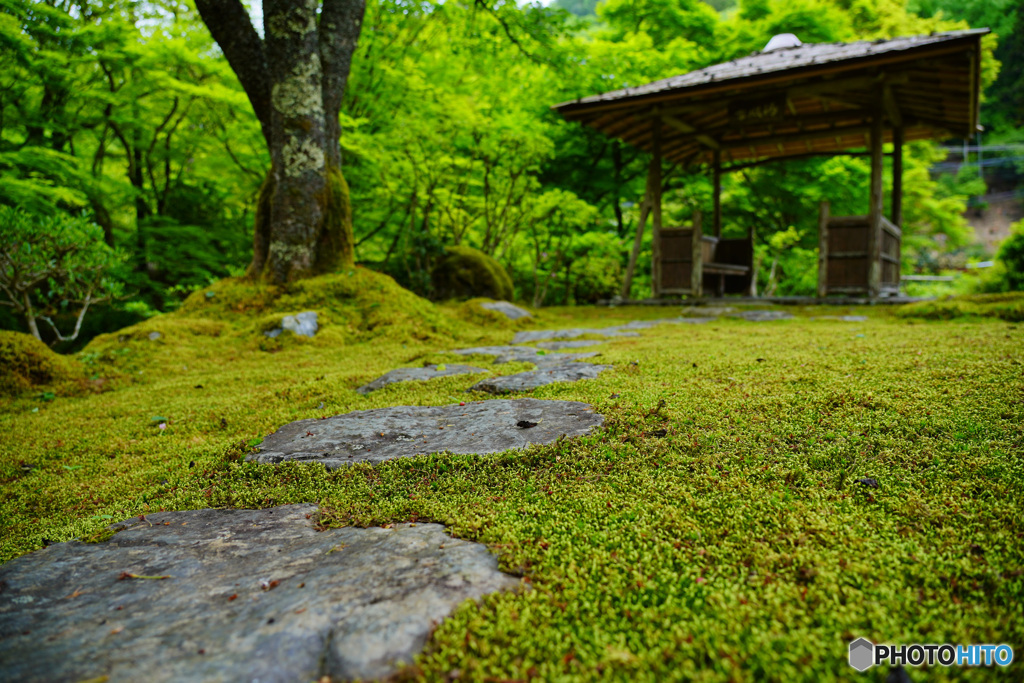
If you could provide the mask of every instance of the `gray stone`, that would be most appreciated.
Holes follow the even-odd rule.
[[[748,321],[755,322],[771,321],[780,320],[791,319],[795,316],[786,311],[766,310],[750,310],[734,314],[729,317],[740,318]]]
[[[309,337],[313,337],[318,330],[317,313],[314,311],[306,311],[293,316],[286,316],[282,319],[281,326],[272,330],[264,332],[265,336],[273,338],[279,336],[283,331],[287,330],[292,332],[297,335]]]
[[[704,317],[718,317],[735,311],[735,308],[730,306],[698,306],[694,307],[687,307],[683,308],[682,312],[684,316]]]
[[[421,650],[434,626],[462,602],[496,591],[514,589],[520,581],[497,570],[497,559],[482,545],[452,538],[437,524],[397,524],[392,528],[314,530],[315,506],[291,505],[265,510],[210,510],[158,513],[117,525],[124,530],[100,544],[61,543],[21,557],[0,568],[0,679],[12,681],[79,681],[106,676],[112,681],[218,681],[305,682],[329,675],[333,680],[386,677]],[[163,580],[119,577],[125,572],[143,576],[171,576]]]
[[[602,340],[577,340],[573,341],[556,341],[540,342],[536,343],[536,347],[547,350],[560,350],[570,348],[582,348],[599,344],[606,343]]]
[[[474,366],[453,364],[445,366],[443,370],[439,370],[437,365],[430,365],[418,368],[399,368],[391,371],[371,382],[356,389],[359,394],[367,394],[393,383],[419,380],[423,381],[442,377],[466,374],[484,373],[488,371]]]
[[[631,330],[623,330],[621,326],[597,329],[589,328],[576,328],[560,330],[534,330],[517,332],[511,343],[515,344],[562,339],[570,339],[590,334],[597,336],[610,337],[639,336],[639,333]]]
[[[529,318],[533,316],[530,312],[507,301],[498,301],[494,302],[490,302],[480,303],[481,307],[489,310],[498,312],[503,314],[511,320],[517,320],[523,318]]]
[[[276,463],[284,461],[319,462],[331,469],[359,462],[378,463],[395,458],[448,451],[458,454],[497,452],[551,442],[564,435],[572,437],[586,434],[603,423],[604,418],[586,403],[525,398],[512,400],[500,399],[437,407],[403,406],[353,412],[324,419],[307,419],[288,424],[264,439],[257,452],[246,459],[264,463]],[[538,427],[524,430],[516,427],[518,421],[538,422]]]
[[[597,356],[598,352],[589,352],[573,354],[548,354],[533,347],[519,346],[487,346],[453,350],[448,352],[461,355],[487,355],[495,357],[494,363],[499,364],[511,362],[530,362],[539,366],[552,365]]]
[[[504,376],[487,378],[470,387],[470,391],[480,391],[496,394],[502,394],[517,391],[528,391],[538,387],[557,382],[573,382],[585,379],[595,379],[602,371],[612,367],[608,365],[596,365],[588,363],[570,362],[542,366],[535,370]]]
[[[818,320],[834,320],[846,322],[865,322],[869,320],[868,316],[856,315],[851,315],[833,316],[818,316],[811,319]]]
[[[152,331],[154,332],[150,332],[147,336],[150,341],[155,341],[161,338],[162,336],[161,332],[156,331]]]
[[[680,323],[691,324],[703,324],[716,321],[719,318],[715,317],[684,317],[677,320],[676,322]]]

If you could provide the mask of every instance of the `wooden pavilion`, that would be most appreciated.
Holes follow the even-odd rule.
[[[579,122],[652,153],[646,191],[622,295],[627,298],[648,215],[653,223],[653,294],[702,296],[707,288],[719,294],[746,291],[750,283],[753,251],[751,230],[742,239],[722,239],[721,174],[779,160],[854,153],[866,149],[871,161],[870,195],[867,215],[831,217],[827,201],[820,208],[818,296],[836,293],[878,296],[895,294],[899,288],[902,211],[902,144],[912,140],[973,136],[978,127],[981,39],[987,28],[855,43],[803,44],[792,34],[777,36],[759,53],[671,78],[559,104],[553,108],[570,121]],[[692,227],[670,228],[662,225],[662,159],[687,167],[704,164],[713,174],[714,195],[710,235],[704,235],[700,213],[695,213]],[[891,214],[883,216],[883,143],[893,144]]]

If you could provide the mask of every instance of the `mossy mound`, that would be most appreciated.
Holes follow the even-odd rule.
[[[896,310],[896,315],[902,318],[917,318],[935,320],[948,320],[961,317],[990,317],[1015,322],[1024,322],[1024,291],[998,294],[984,294],[949,297],[939,300],[905,305]]]
[[[237,347],[239,341],[265,351],[278,351],[297,344],[344,345],[381,337],[404,340],[453,339],[465,324],[431,303],[402,288],[389,277],[363,268],[356,267],[345,271],[302,280],[283,286],[267,285],[248,278],[227,278],[192,294],[179,310],[94,339],[86,349],[87,353],[100,353],[107,357],[113,351],[128,348],[147,357],[172,354],[176,348],[190,348],[194,354],[202,349],[214,354],[216,345],[207,343],[222,336]],[[289,331],[270,341],[263,333],[278,326],[283,317],[313,310],[318,314],[319,331],[313,339],[298,339]]]
[[[84,372],[80,364],[76,360],[59,355],[33,336],[17,332],[0,330],[0,395],[13,396],[28,390],[80,382],[84,379]]]
[[[513,287],[511,278],[502,266],[494,259],[478,250],[463,246],[446,247],[446,255],[435,268],[432,274],[432,280],[436,296],[440,299],[470,299],[476,297],[483,297],[499,300],[513,300]]]

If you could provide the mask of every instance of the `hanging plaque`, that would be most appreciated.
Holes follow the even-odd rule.
[[[788,114],[787,102],[785,96],[754,100],[736,101],[729,106],[729,116],[732,121],[739,124],[752,124],[779,120]]]

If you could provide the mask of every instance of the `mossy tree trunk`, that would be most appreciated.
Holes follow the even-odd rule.
[[[254,255],[248,273],[272,283],[282,283],[334,270],[353,262],[353,239],[348,188],[341,171],[339,113],[353,53],[358,41],[366,0],[324,0],[321,8],[319,0],[263,0],[264,40],[258,36],[240,0],[197,0],[196,7],[242,84],[260,122],[271,158],[271,167],[260,190],[254,234]]]

